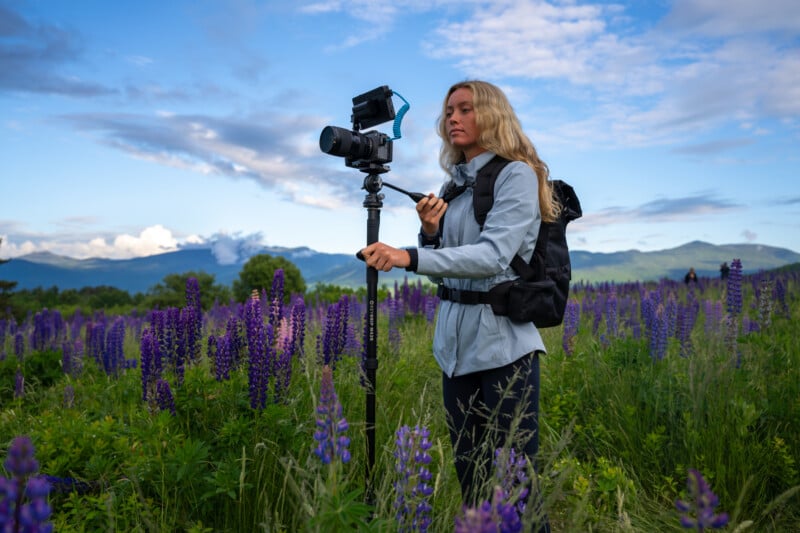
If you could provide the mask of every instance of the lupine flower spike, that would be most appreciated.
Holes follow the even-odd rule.
[[[454,533],[517,533],[522,531],[522,525],[514,505],[503,502],[505,492],[498,485],[495,489],[492,501],[485,501],[478,506],[473,508],[465,507],[461,515],[456,517]]]
[[[503,492],[503,499],[504,503],[515,505],[518,512],[521,516],[525,511],[526,503],[529,492],[529,479],[527,473],[527,461],[524,455],[517,454],[516,450],[512,448],[507,452],[502,448],[498,448],[495,452],[494,467],[495,465],[495,477]]]
[[[350,440],[345,434],[349,426],[343,415],[343,411],[334,388],[332,368],[324,365],[322,372],[320,395],[320,401],[317,411],[318,417],[316,422],[318,430],[313,435],[318,444],[314,452],[324,464],[330,464],[337,456],[343,464],[348,462],[350,458],[349,446]]]
[[[40,466],[34,457],[34,447],[29,436],[18,436],[12,441],[4,466],[10,475],[9,480],[0,475],[0,531],[40,533],[49,533],[54,530],[52,523],[48,522],[52,511],[47,500],[51,486],[44,476],[37,475]]]
[[[714,509],[719,505],[719,499],[712,491],[700,472],[690,468],[687,483],[689,501],[677,500],[676,507],[681,514],[680,522],[683,527],[701,532],[707,529],[718,529],[723,527],[729,522],[728,513],[715,514]]]
[[[397,494],[395,502],[396,516],[399,532],[426,532],[431,523],[430,514],[432,508],[428,500],[433,492],[433,487],[429,484],[432,476],[428,468],[431,458],[428,452],[432,445],[429,439],[429,432],[427,428],[417,426],[412,430],[407,426],[403,426],[397,431],[396,448],[394,455],[396,459],[395,468],[399,478],[394,484]]]

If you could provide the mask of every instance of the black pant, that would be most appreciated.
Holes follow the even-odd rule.
[[[498,368],[450,378],[443,373],[443,395],[455,460],[455,466],[465,504],[472,506],[485,499],[491,499],[491,482],[494,476],[493,463],[495,450],[502,447],[514,448],[516,453],[525,455],[530,465],[534,463],[538,450],[538,422],[540,383],[539,353],[531,353],[508,365]],[[547,525],[539,531],[550,531]]]

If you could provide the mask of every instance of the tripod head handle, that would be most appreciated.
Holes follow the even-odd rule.
[[[383,185],[390,188],[407,195],[416,203],[427,196],[418,192],[410,192],[395,186],[391,184],[384,181],[382,184]]]

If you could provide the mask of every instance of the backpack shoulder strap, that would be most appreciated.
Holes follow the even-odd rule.
[[[500,172],[510,161],[500,156],[496,155],[480,169],[476,177],[473,193],[473,205],[475,218],[482,232],[486,217],[494,202],[494,189],[497,178]]]
[[[494,186],[500,171],[511,161],[496,155],[483,166],[478,172],[474,185],[466,185],[456,186],[453,181],[448,182],[442,195],[442,199],[448,203],[460,195],[467,189],[471,187],[473,190],[473,209],[475,217],[482,232],[483,226],[487,215],[493,204],[494,198]],[[442,231],[445,213],[440,219],[440,232]]]

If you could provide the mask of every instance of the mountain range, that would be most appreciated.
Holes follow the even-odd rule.
[[[76,259],[43,252],[17,257],[0,266],[0,279],[18,282],[17,289],[49,288],[55,286],[61,290],[97,286],[113,286],[131,293],[145,292],[162,281],[165,275],[195,271],[212,274],[218,284],[229,285],[236,279],[249,256],[243,256],[232,262],[220,263],[212,248],[198,247],[133,259],[117,260],[97,258]],[[610,253],[597,253],[572,250],[571,255],[574,282],[583,281],[589,283],[659,280],[663,278],[681,279],[691,266],[702,277],[717,277],[721,263],[740,259],[745,274],[771,269],[800,262],[800,254],[787,249],[754,244],[713,245],[698,240],[671,249],[647,252],[633,250]],[[351,287],[366,285],[365,265],[353,255],[321,253],[305,247],[293,248],[265,247],[250,253],[264,253],[285,258],[297,266],[309,286],[320,283]],[[407,278],[411,283],[423,278],[397,269],[389,273],[379,272],[379,285],[392,285]]]

